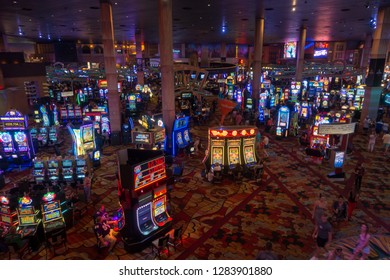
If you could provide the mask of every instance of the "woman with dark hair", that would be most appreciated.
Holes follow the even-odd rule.
[[[321,193],[320,192],[319,199],[314,203],[312,215],[312,219],[314,219],[316,225],[317,224],[321,221],[321,216],[326,213],[325,212],[327,208],[327,202]]]
[[[361,255],[360,259],[363,260],[367,259],[367,258],[370,253],[370,247],[369,243],[370,239],[369,228],[367,224],[362,224],[361,227],[361,232],[359,236],[359,241],[355,249],[354,248],[354,253],[351,258],[352,260],[356,258],[360,253]]]

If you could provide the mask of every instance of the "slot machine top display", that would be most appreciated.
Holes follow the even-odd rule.
[[[234,138],[239,137],[237,138],[255,136],[257,133],[257,129],[256,127],[244,126],[227,126],[225,127],[215,127],[209,128],[209,136],[213,138]]]
[[[15,110],[8,111],[4,116],[0,116],[0,123],[4,131],[5,130],[23,130],[27,128],[27,117],[22,115],[21,113]]]
[[[134,167],[134,190],[139,190],[146,187],[158,182],[166,178],[166,172],[165,157],[163,156],[140,164]]]

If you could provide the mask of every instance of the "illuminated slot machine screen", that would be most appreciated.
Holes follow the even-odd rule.
[[[49,137],[51,141],[57,141],[57,131],[55,127],[51,127],[49,131]]]
[[[302,107],[301,112],[301,116],[306,118],[307,116],[308,118],[308,112],[306,107]]]
[[[227,141],[228,151],[228,158],[229,166],[232,167],[234,167],[231,165],[236,165],[237,163],[241,163],[240,157],[241,159],[240,152],[240,147],[241,141],[239,140],[229,140]]]
[[[12,138],[11,134],[7,132],[0,132],[0,140],[2,144],[3,150],[6,153],[12,153],[14,150]]]
[[[152,204],[151,202],[142,206],[137,209],[137,224],[138,228],[143,235],[147,235],[151,232],[157,228],[152,219]]]
[[[47,212],[43,213],[44,221],[46,222],[54,220],[62,217],[61,213],[59,209],[57,209]]]
[[[12,224],[12,218],[10,216],[2,215],[0,217],[0,221],[5,224]]]
[[[30,134],[32,138],[32,139],[36,139],[37,137],[37,133],[38,133],[36,128],[31,128],[30,130]]]
[[[0,209],[0,214],[10,214],[11,212],[10,208],[5,206],[1,206]]]
[[[176,135],[176,140],[179,145],[179,146],[183,146],[184,144],[182,136],[182,133],[181,132],[177,132]]]
[[[246,162],[246,164],[250,164],[255,163],[254,151],[253,146],[244,146],[244,154]]]
[[[82,129],[82,138],[84,146],[84,149],[88,150],[94,148],[94,142],[93,131],[93,127],[92,125],[90,126],[83,126]]]
[[[61,107],[60,110],[60,115],[61,119],[67,119],[68,116],[67,109],[66,107]]]
[[[284,110],[280,109],[279,111],[278,120],[278,126],[283,127],[288,127],[289,123],[289,111]]]
[[[58,161],[52,160],[50,161],[48,161],[48,167],[49,175],[51,176],[55,175],[54,176],[58,175],[58,168],[59,166]],[[51,177],[50,179],[52,179]]]
[[[156,218],[157,223],[160,223],[166,220],[168,217],[166,214],[166,201],[165,196],[155,200],[153,203],[154,213],[153,213],[155,218]]]
[[[48,212],[52,211],[56,209],[59,209],[60,207],[59,201],[51,201],[51,202],[43,204],[43,212]]]
[[[19,214],[22,215],[33,215],[34,213],[34,208],[31,206],[27,206],[19,208]]]
[[[134,167],[134,190],[138,190],[145,187],[157,182],[165,178],[166,178],[166,174],[165,157],[160,157],[155,159],[154,159]]]
[[[187,130],[186,129],[183,133],[185,141],[188,143],[190,142],[189,131]]]
[[[20,225],[24,225],[35,224],[35,216],[33,215],[24,215],[22,216],[23,215],[19,216],[20,224]]]
[[[68,106],[68,111],[67,109],[68,114],[68,118],[74,118],[75,117],[74,108],[73,106]]]
[[[18,150],[21,152],[27,152],[28,150],[27,136],[26,135],[24,132],[16,132],[14,135],[16,141],[18,145]]]
[[[212,151],[211,155],[212,157],[211,164],[213,165],[217,163],[221,164],[222,166],[223,162],[223,152],[224,148],[222,147],[212,147]]]

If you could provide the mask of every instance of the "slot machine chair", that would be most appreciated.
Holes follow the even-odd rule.
[[[182,238],[183,232],[183,225],[181,225],[181,226],[173,231],[173,236],[168,235],[170,236],[168,243],[171,247],[172,245],[175,251],[176,251],[176,247],[179,247],[177,246],[182,245],[183,247],[183,242]]]
[[[48,259],[48,251],[50,250],[54,256],[58,256],[57,251],[61,247],[65,249],[64,253],[68,251],[66,228],[62,228],[52,232],[48,235],[46,235],[45,250],[46,248],[46,259]]]
[[[169,241],[170,237],[169,234],[165,235],[165,236],[155,240],[152,243],[152,252],[156,253],[155,254],[155,258],[161,259],[162,254],[166,254],[167,258],[168,257],[170,256],[169,247]]]

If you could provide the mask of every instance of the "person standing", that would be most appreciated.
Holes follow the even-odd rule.
[[[313,208],[312,217],[314,220],[316,225],[321,222],[321,217],[324,215],[328,205],[327,206],[327,202],[322,194],[320,192],[319,198],[314,204]]]
[[[363,122],[363,129],[365,134],[367,134],[370,127],[371,121],[369,117],[370,116],[366,116],[366,117]]]
[[[91,188],[92,180],[89,175],[89,172],[86,172],[84,180],[84,195],[85,201],[87,204],[90,200],[91,194]]]
[[[354,248],[354,253],[351,258],[353,261],[360,253],[361,255],[360,259],[363,260],[367,259],[367,258],[370,253],[370,244],[369,246],[370,239],[369,228],[367,224],[362,224],[361,227],[361,232],[359,236],[359,241],[355,249]]]
[[[387,153],[390,146],[390,134],[388,131],[387,133],[383,135],[382,139],[383,141],[384,149],[385,153]]]
[[[355,173],[355,187],[356,193],[359,193],[361,188],[362,178],[364,176],[365,170],[364,166],[362,162],[359,162],[355,168],[354,175]]]
[[[371,152],[373,152],[374,149],[377,136],[375,133],[376,132],[372,132],[369,137],[368,147],[368,151]]]
[[[314,231],[312,235],[313,238],[316,239],[317,246],[314,254],[311,260],[317,260],[319,254],[322,249],[326,249],[328,245],[332,240],[332,227],[328,220],[326,215],[324,214],[323,214],[320,221],[319,222],[315,227]]]
[[[355,208],[356,208],[357,202],[357,196],[356,192],[352,191],[351,191],[348,198],[347,216],[348,221],[350,221],[352,216],[352,214]]]
[[[265,246],[264,250],[260,251],[256,257],[256,260],[278,260],[278,256],[272,250],[272,243],[268,241]]]

